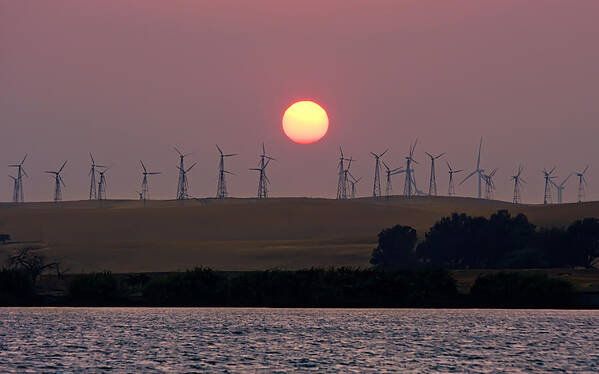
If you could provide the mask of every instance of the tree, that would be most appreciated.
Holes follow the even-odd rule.
[[[570,246],[569,252],[572,259],[573,265],[590,267],[593,260],[599,256],[599,221],[595,218],[584,218],[586,219],[576,221],[568,227],[567,234]]]
[[[378,246],[373,250],[370,263],[379,267],[392,268],[411,268],[415,263],[415,256],[414,249],[417,239],[417,234],[413,227],[397,225],[389,229],[382,230],[378,235]]]
[[[2,244],[6,244],[6,242],[11,240],[11,239],[10,235],[6,234],[0,234],[0,242],[2,242]]]
[[[20,269],[26,272],[30,276],[34,286],[35,286],[37,279],[46,269],[55,268],[60,276],[59,263],[57,262],[46,263],[46,259],[43,255],[33,252],[40,248],[33,247],[26,247],[17,249],[15,253],[9,256],[7,260],[8,266],[16,269]]]

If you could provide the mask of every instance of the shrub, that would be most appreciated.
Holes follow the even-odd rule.
[[[15,269],[3,269],[0,272],[0,306],[6,306],[29,305],[33,300],[35,292],[33,283],[29,274],[21,270]]]
[[[193,270],[189,270],[184,273],[178,273],[170,275],[166,277],[151,279],[145,286],[143,290],[143,297],[150,305],[187,306],[212,306],[223,305],[226,288],[226,279],[221,275],[208,268],[196,268]]]
[[[118,302],[121,296],[118,283],[111,272],[102,272],[98,273],[83,274],[75,276],[70,282],[68,294],[71,301],[75,303],[84,303],[88,305],[104,305]]]
[[[471,299],[476,306],[493,307],[545,308],[560,307],[565,307],[572,304],[574,291],[573,286],[567,281],[559,279],[549,278],[546,274],[509,272],[499,272],[478,277],[470,292]]]

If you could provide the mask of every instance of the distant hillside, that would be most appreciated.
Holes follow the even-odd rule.
[[[473,215],[489,215],[499,209],[507,209],[513,213],[524,212],[533,223],[542,226],[566,225],[575,220],[586,217],[599,217],[599,202],[542,206],[538,205],[515,206],[508,203],[467,198],[429,197],[394,197],[390,200],[366,198],[342,201],[327,199],[296,198],[204,200],[174,201],[150,201],[145,208],[140,201],[83,201],[65,202],[57,206],[51,203],[0,204],[0,233],[8,233],[16,241],[38,241],[47,243],[48,248],[44,250],[49,258],[59,258],[72,272],[108,270],[116,272],[151,272],[182,270],[198,265],[203,265],[222,270],[243,270],[273,268],[297,269],[313,266],[368,266],[368,259],[381,229],[397,224],[412,225],[421,236],[438,219],[453,212],[463,212]],[[10,251],[8,246],[0,247],[0,258]]]

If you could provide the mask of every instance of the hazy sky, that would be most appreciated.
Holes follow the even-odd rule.
[[[89,151],[93,152],[98,162],[114,165],[107,174],[110,198],[135,198],[141,182],[139,159],[162,174],[149,180],[152,198],[175,197],[178,159],[172,145],[193,153],[188,161],[200,163],[190,174],[190,191],[193,196],[215,195],[218,157],[214,143],[241,156],[227,160],[229,169],[238,174],[227,181],[232,196],[253,196],[257,188],[256,173],[246,170],[257,165],[261,141],[277,160],[269,166],[272,196],[335,196],[338,146],[357,159],[351,172],[364,178],[358,188],[360,196],[372,193],[373,160],[367,152],[390,148],[386,161],[394,166],[402,166],[410,143],[418,137],[416,179],[422,188],[428,185],[428,163],[424,152],[448,152],[446,157],[456,168],[473,169],[478,138],[484,136],[482,167],[498,169],[496,198],[511,199],[510,177],[520,161],[524,164],[527,184],[523,193],[525,202],[542,202],[542,168],[555,166],[560,177],[589,163],[587,198],[599,199],[599,47],[599,1],[397,1],[210,1],[0,1],[0,164],[16,163],[28,151],[25,200],[51,200],[54,180],[42,170],[54,170],[66,159],[64,199],[87,198]],[[298,145],[285,138],[280,122],[284,109],[296,99],[314,99],[327,110],[332,124],[324,140],[312,145]],[[438,163],[439,191],[447,193],[446,165]],[[6,166],[4,183],[0,183],[0,201],[11,200]],[[565,200],[575,200],[577,184],[573,178],[565,191]],[[474,180],[458,188],[458,195],[474,195]],[[394,192],[403,191],[403,177],[394,178]]]

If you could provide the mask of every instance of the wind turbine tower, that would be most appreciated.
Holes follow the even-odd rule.
[[[585,196],[585,185],[587,185],[587,180],[586,182],[585,174],[589,168],[588,164],[582,172],[577,172],[576,174],[579,180],[578,183],[578,202],[580,203],[584,200]]]
[[[260,155],[259,168],[250,168],[249,170],[259,171],[259,178],[257,198],[268,198],[268,184],[270,184],[270,180],[267,176],[265,171],[267,167],[271,160],[276,160],[276,159],[266,154],[264,143],[262,143],[262,154]]]
[[[344,161],[349,161],[349,159],[344,158],[344,155],[341,146],[339,148],[340,152],[340,156],[338,166],[338,183],[336,199],[345,199],[347,196],[347,185],[346,170],[344,166]]]
[[[20,163],[16,164],[8,165],[11,167],[17,168],[17,175],[14,187],[13,198],[13,202],[20,202],[20,203],[24,202],[23,176],[28,176],[23,167],[25,161],[28,155],[26,154]]]
[[[523,169],[521,165],[520,164],[518,168],[517,173],[510,178],[514,180],[513,203],[514,204],[520,204],[521,202],[521,187],[522,183],[526,183],[524,179],[521,176]]]
[[[184,200],[188,198],[188,183],[186,174],[193,166],[188,169],[185,169],[184,162],[184,158],[190,154],[183,154],[180,150],[175,147],[173,147],[179,155],[180,159],[179,166],[177,167],[179,171],[179,175],[178,179],[176,199],[179,200]]]
[[[462,171],[464,170],[453,170],[450,164],[446,161],[448,168],[449,177],[448,192],[448,196],[451,196],[449,197],[455,196],[455,188],[454,184],[453,175]]]
[[[60,174],[63,170],[67,163],[67,161],[64,161],[64,162],[58,171],[45,171],[45,173],[52,174],[56,175],[55,176],[55,188],[54,199],[55,203],[57,203],[62,200],[62,192],[61,185],[66,187],[66,186],[62,177]]]
[[[428,195],[431,196],[437,196],[436,171],[435,173],[435,160],[443,156],[446,153],[442,153],[436,156],[433,155],[427,152],[424,152],[430,157],[431,161],[430,176],[429,186],[429,190]]]
[[[351,185],[351,198],[354,199],[356,198],[356,185],[361,179],[362,178],[358,178],[356,179],[350,172],[349,174],[350,178],[349,182]]]
[[[550,178],[550,183],[556,188],[557,192],[557,196],[558,204],[562,204],[563,200],[563,192],[565,189],[565,184],[574,173],[570,173],[559,185],[556,183],[551,179]]]
[[[555,169],[555,167],[548,171],[545,168],[543,171],[545,181],[544,192],[544,198],[543,203],[545,204],[552,203],[551,186],[551,179],[555,178],[555,176],[551,176],[551,175]]]
[[[412,163],[418,164],[418,162],[413,158],[414,152],[418,141],[417,138],[413,145],[411,145],[409,150],[409,154],[406,158],[406,166],[405,171],[406,175],[404,185],[404,195],[410,197],[414,195],[416,191],[413,190],[413,185],[415,188],[414,171],[412,165]]]
[[[108,169],[104,169],[104,170],[98,172],[100,179],[98,184],[98,188],[97,195],[98,200],[106,200],[107,196],[107,186],[105,174],[107,170]]]
[[[95,164],[95,161],[90,151],[91,166],[89,174],[90,176],[89,200],[94,200],[98,198],[96,186],[96,168],[100,168],[99,167],[103,168],[106,166],[102,165],[99,165]]]
[[[481,169],[480,166],[481,151],[482,145],[482,137],[481,137],[478,150],[478,154],[476,166],[476,169],[473,171],[460,182],[460,186],[462,184],[475,174],[478,174],[478,198],[481,199],[482,197],[482,183],[484,178],[484,169]]]
[[[238,155],[234,153],[232,154],[223,154],[221,149],[217,144],[216,146],[220,154],[219,167],[219,172],[217,188],[217,193],[216,197],[220,199],[225,199],[228,195],[226,184],[225,174],[234,174],[229,171],[225,170],[224,163],[224,159],[227,157],[232,157]]]
[[[386,197],[388,200],[392,194],[392,178],[391,178],[393,175],[403,173],[404,171],[401,167],[399,168],[391,169],[383,160],[383,164],[386,170],[386,185],[385,189]]]
[[[9,175],[9,179],[10,177],[13,181],[13,194],[12,201],[14,202],[18,202],[17,191],[18,186],[17,181],[19,180],[15,177],[11,175]]]
[[[494,169],[491,173],[487,175],[487,174],[483,175],[484,180],[485,184],[485,198],[488,200],[492,199],[494,190],[495,190],[495,186],[492,178],[495,174],[498,169]]]
[[[380,159],[388,150],[388,149],[386,150],[380,154],[376,154],[370,151],[371,154],[375,159],[374,184],[373,185],[373,197],[380,197],[381,195],[380,174]]]
[[[148,175],[157,175],[161,173],[159,172],[148,172],[148,171],[144,164],[142,160],[140,160],[140,164],[141,164],[143,170],[142,173],[143,176],[141,190],[142,190],[139,194],[139,198],[144,201],[144,206],[147,199],[148,201],[149,199],[149,190],[148,179]]]

